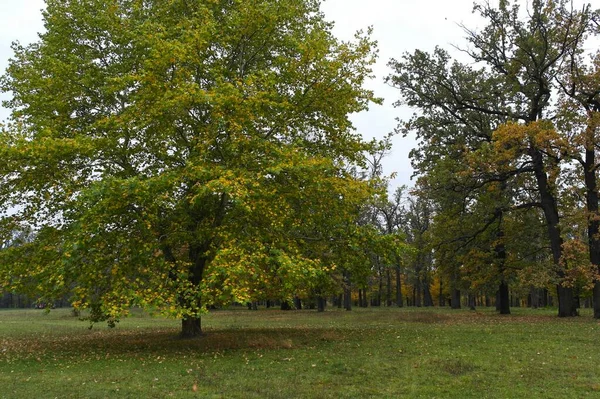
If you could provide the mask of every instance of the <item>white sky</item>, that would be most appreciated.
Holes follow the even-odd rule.
[[[391,104],[398,99],[398,91],[383,84],[383,78],[390,73],[386,65],[390,58],[400,58],[405,51],[413,52],[416,48],[431,52],[437,44],[452,51],[452,44],[463,44],[463,32],[457,23],[463,23],[471,28],[477,28],[477,18],[471,13],[473,0],[324,0],[322,8],[329,20],[333,20],[336,24],[334,32],[340,39],[350,40],[357,30],[373,26],[374,30],[374,37],[379,43],[379,61],[373,70],[378,77],[369,83],[369,88],[375,90],[376,95],[384,98],[384,106],[372,106],[369,111],[352,117],[358,131],[366,137],[382,137],[393,130],[396,125],[395,117],[408,118],[412,111],[408,109],[394,109]],[[44,7],[44,0],[0,0],[0,71],[4,72],[11,54],[10,43],[17,40],[24,45],[37,39],[37,33],[43,29],[40,10]],[[397,177],[392,185],[406,184],[411,186],[410,177],[412,171],[408,157],[408,153],[414,144],[413,140],[395,137],[392,153],[385,160],[384,167],[386,175],[396,171]],[[0,120],[6,119],[7,111],[0,107]]]

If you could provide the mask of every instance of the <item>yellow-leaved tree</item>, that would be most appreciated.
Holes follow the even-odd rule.
[[[350,173],[370,148],[353,129],[347,115],[363,110],[376,98],[362,87],[376,55],[369,34],[357,34],[355,42],[336,41],[315,0],[48,0],[44,16],[46,30],[37,42],[25,47],[14,45],[15,56],[1,82],[2,90],[14,94],[6,104],[13,112],[0,137],[0,205],[6,212],[1,221],[1,233],[8,236],[21,226],[30,226],[37,233],[34,241],[1,252],[0,280],[3,286],[36,293],[50,299],[70,294],[75,308],[91,309],[94,319],[114,321],[134,305],[159,309],[182,320],[182,336],[192,337],[201,334],[200,316],[208,305],[249,300],[267,295],[283,297],[324,284],[339,263],[338,252],[346,258],[372,235],[356,224],[362,204],[373,195],[373,187]]]

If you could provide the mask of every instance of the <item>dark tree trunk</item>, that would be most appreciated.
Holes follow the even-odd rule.
[[[180,336],[185,339],[194,338],[202,335],[201,325],[201,321],[200,316],[196,318],[188,318],[182,319],[182,327]]]
[[[413,294],[413,298],[414,306],[419,307],[423,306],[422,305],[422,282],[421,277],[419,272],[415,277],[414,289]]]
[[[323,312],[325,311],[326,301],[324,297],[320,296],[318,296],[317,299],[317,304],[318,312]]]
[[[599,319],[600,319],[600,282],[596,281],[593,288],[593,299],[592,299],[594,311],[594,318]]]
[[[595,147],[594,128],[591,132],[586,132],[586,150],[584,168],[584,178],[586,189],[586,205],[588,213],[588,222],[587,220],[588,234],[589,254],[590,262],[600,271],[600,236],[599,203],[598,191],[596,173]],[[594,288],[592,293],[594,310],[594,318],[600,319],[600,281],[595,281]]]
[[[531,287],[530,290],[530,307],[536,310],[539,306],[540,301],[539,298],[539,289],[535,288],[536,287]]]
[[[510,299],[509,288],[508,284],[504,281],[502,281],[499,286],[497,297],[497,302],[496,307],[497,311],[501,314],[510,314]]]
[[[192,245],[189,249],[189,258],[192,263],[189,276],[189,281],[194,288],[198,288],[202,280],[207,259],[205,254],[209,247],[208,243],[203,245]],[[182,325],[181,338],[192,338],[202,335],[200,317],[189,317],[182,319]],[[184,307],[200,308],[201,304],[201,299],[198,297],[193,299],[181,298],[179,299]],[[169,253],[165,256],[172,256],[169,247]]]
[[[474,294],[470,293],[468,293],[468,301],[469,309],[472,310],[476,310],[476,298]]]
[[[344,296],[344,309],[348,311],[351,311],[352,309],[351,296],[351,290],[348,288],[343,291],[345,291]]]
[[[383,283],[383,274],[380,265],[379,270],[379,280],[378,284],[377,301],[377,306],[381,306],[382,301]]]
[[[434,306],[433,300],[430,289],[429,282],[430,281],[426,280],[423,285],[423,305],[426,307],[430,307]]]
[[[351,298],[351,293],[350,276],[349,272],[344,272],[344,288],[343,301],[343,305],[345,310],[349,311],[352,309]]]
[[[458,271],[456,269],[451,275],[451,280],[450,284],[451,288],[450,293],[451,296],[450,301],[450,307],[453,309],[461,309],[461,293],[458,287],[459,279]]]
[[[459,289],[454,289],[452,290],[451,307],[453,309],[461,309],[461,293]]]
[[[496,215],[499,221],[499,227],[496,235],[498,243],[495,246],[494,250],[495,260],[497,263],[497,268],[500,279],[500,283],[498,291],[496,309],[501,314],[510,314],[510,306],[509,287],[505,277],[506,248],[504,242],[504,232],[502,224],[503,220],[503,213],[501,209],[496,209]]]
[[[574,298],[572,289],[568,287],[565,287],[559,284],[557,287],[558,300],[559,308],[559,317],[572,317],[578,315],[576,305]]]
[[[440,280],[439,295],[439,299],[438,297],[440,307],[444,307],[445,305],[445,298],[443,294],[443,281],[440,275],[439,280]]]
[[[294,305],[297,310],[301,310],[302,308],[302,303],[300,298],[298,297],[294,297]]]
[[[541,201],[541,205],[547,224],[548,234],[553,257],[554,265],[560,268],[558,274],[560,281],[566,276],[561,265],[562,249],[563,241],[561,235],[559,222],[560,222],[556,198],[552,192],[548,180],[544,167],[542,151],[535,149],[531,149],[530,153]],[[571,317],[577,315],[572,288],[563,286],[559,283],[557,289],[559,306],[558,317]]]
[[[399,266],[397,266],[396,269],[396,306],[401,307],[403,306],[402,292],[401,279],[401,270]]]
[[[548,290],[545,288],[541,290],[540,306],[543,307],[547,307],[548,305]]]
[[[392,304],[391,284],[391,271],[389,267],[387,267],[386,270],[386,280],[387,284],[386,289],[386,306],[390,307]]]

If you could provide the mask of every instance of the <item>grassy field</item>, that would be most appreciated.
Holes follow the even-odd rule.
[[[576,319],[557,319],[552,310],[513,309],[512,316],[498,316],[492,310],[404,309],[358,309],[348,312],[331,309],[324,313],[312,311],[244,310],[216,311],[202,318],[206,336],[196,340],[176,339],[179,325],[177,321],[151,317],[140,312],[120,322],[114,330],[98,324],[92,330],[62,309],[47,314],[38,310],[0,310],[0,398],[193,398],[565,398],[600,397],[600,324],[587,313]]]

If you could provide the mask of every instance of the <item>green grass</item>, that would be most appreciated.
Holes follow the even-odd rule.
[[[581,318],[557,319],[553,310],[514,309],[511,316],[498,316],[492,310],[404,309],[358,309],[348,312],[331,309],[324,313],[312,311],[239,310],[217,311],[202,318],[206,336],[193,340],[177,340],[178,321],[152,317],[139,312],[121,321],[114,330],[98,324],[92,330],[61,308],[48,314],[38,310],[0,310],[0,398],[193,398],[550,398],[600,397],[600,324],[586,311]]]

